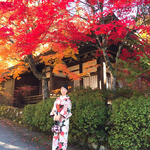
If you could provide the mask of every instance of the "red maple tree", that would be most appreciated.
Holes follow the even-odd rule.
[[[120,63],[119,58],[127,62],[134,62],[139,63],[140,58],[146,56],[150,59],[150,50],[149,45],[147,39],[143,39],[139,36],[145,31],[149,36],[150,32],[150,26],[146,26],[145,21],[138,21],[145,18],[145,13],[149,14],[149,7],[150,1],[146,0],[127,0],[129,1],[111,0],[106,1],[102,0],[78,0],[74,9],[77,18],[80,18],[84,22],[83,26],[80,22],[79,28],[81,31],[85,31],[96,41],[96,45],[92,43],[89,45],[97,47],[97,54],[96,52],[97,57],[103,55],[106,65],[110,72],[111,76],[111,87],[114,91],[116,88],[116,82],[118,71],[120,71]],[[112,64],[111,58],[115,59]],[[142,9],[146,7],[148,9]],[[111,50],[113,45],[113,51]],[[130,60],[134,57],[134,59]]]
[[[43,63],[45,63],[45,66],[50,65],[54,67],[54,72],[62,71],[67,74],[70,79],[79,79],[80,77],[74,73],[70,72],[67,68],[67,66],[63,64],[63,58],[70,57],[76,59],[76,55],[78,51],[76,44],[82,42],[80,41],[93,40],[89,37],[88,37],[83,33],[79,32],[78,29],[71,20],[74,18],[68,12],[67,7],[69,7],[69,2],[72,2],[72,0],[56,1],[58,0],[43,0],[39,2],[38,0],[7,0],[9,1],[0,2],[0,32],[1,60],[7,64],[12,62],[14,66],[8,70],[9,65],[7,65],[1,69],[2,75],[3,78],[5,74],[5,79],[11,75],[19,78],[19,75],[25,72],[30,68],[31,70],[38,79],[42,80],[43,98],[44,99],[48,98],[48,86],[47,82],[46,73],[44,72],[41,73],[37,71],[34,59],[39,53],[41,57],[38,59]],[[49,51],[49,56],[44,54]]]
[[[34,55],[38,53],[43,54],[48,51],[51,52],[49,56],[42,56],[40,60],[46,64],[44,65],[52,65],[55,71],[61,70],[73,79],[77,79],[80,77],[75,74],[70,72],[63,63],[63,58],[70,57],[76,58],[75,54],[77,54],[78,50],[76,45],[79,43],[86,43],[87,41],[93,46],[97,48],[97,58],[101,54],[103,54],[106,64],[111,73],[112,85],[112,89],[115,90],[116,86],[116,76],[118,69],[117,65],[113,66],[109,58],[112,57],[115,59],[115,64],[119,64],[119,58],[123,48],[126,52],[131,48],[127,48],[127,43],[131,43],[132,39],[137,40],[137,35],[135,39],[134,34],[141,32],[145,30],[149,31],[149,27],[144,24],[137,24],[137,19],[139,15],[142,17],[142,6],[150,4],[148,0],[127,0],[129,1],[111,0],[106,1],[102,0],[79,0],[75,1],[71,0],[65,0],[61,1],[57,0],[44,0],[40,1],[36,0],[7,0],[0,3],[0,34],[1,56],[1,60],[16,60],[16,68],[8,71],[17,77],[29,67],[36,77],[43,81],[43,99],[48,98],[47,89],[47,81],[45,73],[39,73],[36,68],[34,60]],[[111,54],[110,47],[112,45],[118,45],[115,49],[115,56]],[[146,41],[144,41],[144,49],[149,55],[149,51],[145,45]],[[5,67],[2,71],[8,72]],[[126,54],[123,58],[128,58]],[[137,56],[140,51],[137,51]]]

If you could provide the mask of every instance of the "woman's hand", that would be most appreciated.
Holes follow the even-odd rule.
[[[60,113],[59,115],[55,115],[54,120],[55,121],[59,121],[61,116]]]

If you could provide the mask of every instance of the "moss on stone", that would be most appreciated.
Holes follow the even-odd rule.
[[[22,123],[22,109],[13,107],[11,106],[6,106],[2,105],[1,107],[0,105],[0,117],[2,117],[15,121],[19,123]]]

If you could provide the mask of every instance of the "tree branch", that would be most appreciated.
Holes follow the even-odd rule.
[[[27,55],[27,60],[29,64],[31,70],[35,76],[36,77],[40,80],[44,77],[44,74],[39,72],[38,71],[35,65],[35,63],[32,55]]]

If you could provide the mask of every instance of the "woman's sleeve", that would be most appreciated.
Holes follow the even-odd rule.
[[[51,113],[50,111],[50,116],[54,116],[55,115],[57,111],[56,106],[56,102],[55,100]]]
[[[65,103],[63,108],[60,113],[60,115],[61,115],[66,118],[68,118],[72,115],[71,112],[71,106],[72,108],[71,100],[69,98]]]

